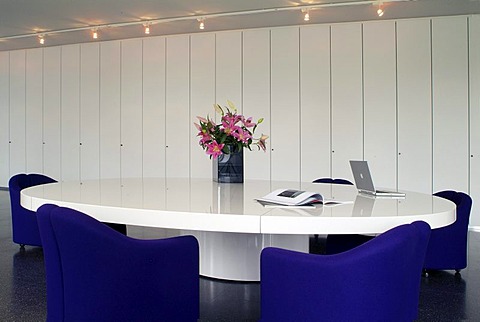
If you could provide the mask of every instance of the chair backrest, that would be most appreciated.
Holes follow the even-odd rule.
[[[267,248],[262,251],[261,260],[261,321],[413,321],[417,315],[422,266],[430,232],[430,226],[423,222],[415,222],[411,224],[399,226],[384,233],[356,248],[336,255],[315,255],[275,248]]]
[[[336,178],[338,179],[328,178],[321,178],[313,180],[313,183],[324,183],[331,184],[348,185],[353,185],[353,183],[348,180],[344,179]]]
[[[467,253],[468,227],[472,204],[472,200],[470,196],[462,192],[458,192],[450,190],[434,193],[433,195],[450,200],[456,204],[456,221],[448,226],[432,230],[432,232],[426,254],[424,268],[427,269],[450,269],[461,270],[467,266]]]
[[[18,244],[41,246],[41,242],[35,213],[22,207],[20,203],[20,194],[21,190],[29,187],[43,184],[56,182],[56,180],[42,174],[27,174],[21,173],[11,177],[9,181],[9,190],[11,206],[12,222],[12,231],[13,241]]]
[[[38,210],[38,222],[44,247],[47,287],[47,313],[49,321],[146,321],[150,320],[173,321],[196,321],[199,316],[199,252],[197,240],[192,236],[173,237],[160,240],[138,240],[123,235],[92,218],[78,211],[52,205],[43,205]]]

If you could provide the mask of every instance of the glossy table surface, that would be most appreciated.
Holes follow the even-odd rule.
[[[322,234],[381,233],[398,225],[419,220],[426,221],[433,228],[445,226],[455,221],[455,205],[450,201],[426,194],[407,191],[404,199],[376,198],[359,195],[354,186],[289,182],[251,180],[241,184],[218,183],[208,179],[134,178],[130,179],[112,179],[84,181],[68,181],[31,187],[21,191],[21,203],[23,207],[34,211],[44,203],[51,203],[76,209],[86,213],[101,221],[141,226],[201,231],[268,234]],[[278,188],[297,189],[321,193],[325,199],[343,201],[347,203],[333,206],[318,206],[314,208],[266,208],[253,199],[261,197]]]

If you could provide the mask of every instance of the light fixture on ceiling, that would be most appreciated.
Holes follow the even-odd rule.
[[[384,14],[383,3],[384,2],[380,1],[378,3],[377,15],[380,17],[382,17]]]
[[[38,40],[41,45],[44,45],[45,43],[45,39],[43,34],[41,34],[38,36]]]
[[[92,28],[92,38],[94,39],[98,39],[98,28],[94,28],[93,30]]]
[[[150,35],[150,27],[151,23],[149,22],[148,22],[144,24],[144,33],[148,35],[149,33]]]
[[[199,23],[199,28],[200,30],[204,30],[205,28],[205,18],[199,18],[197,19]]]
[[[309,9],[304,8],[303,10],[302,8],[302,13],[304,13],[304,21],[308,21],[310,20]]]

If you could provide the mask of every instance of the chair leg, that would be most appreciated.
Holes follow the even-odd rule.
[[[460,270],[461,271],[460,269],[456,269],[455,272],[455,276],[461,276]]]
[[[20,249],[24,250],[25,248],[25,244],[20,244]]]

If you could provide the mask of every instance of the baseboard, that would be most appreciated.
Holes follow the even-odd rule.
[[[469,230],[472,231],[476,232],[480,232],[480,226],[469,226]]]

